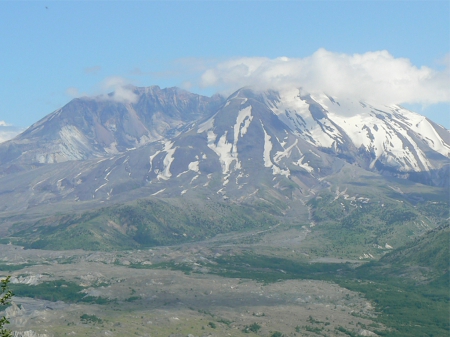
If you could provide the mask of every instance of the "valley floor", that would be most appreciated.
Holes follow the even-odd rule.
[[[11,288],[15,294],[14,304],[5,309],[11,323],[8,327],[16,332],[14,337],[111,336],[159,336],[164,337],[221,336],[260,336],[264,337],[299,336],[440,336],[448,333],[448,272],[429,284],[423,281],[428,274],[427,268],[394,269],[388,264],[336,258],[325,255],[326,247],[318,253],[307,244],[314,239],[308,228],[276,226],[264,231],[224,234],[202,242],[140,250],[97,252],[78,250],[57,251],[28,249],[12,245],[0,245],[0,278],[12,274]],[[421,275],[420,284],[407,275]],[[439,235],[448,235],[448,228],[443,228]]]

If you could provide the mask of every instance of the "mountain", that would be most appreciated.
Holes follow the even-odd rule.
[[[9,199],[11,191],[21,191],[14,208],[22,209],[59,200],[118,200],[131,191],[143,189],[142,195],[179,196],[198,189],[225,198],[246,198],[257,190],[273,190],[281,196],[291,198],[297,194],[307,196],[312,188],[328,187],[322,179],[349,166],[361,173],[367,171],[438,186],[448,186],[448,174],[450,151],[450,132],[424,117],[397,106],[387,107],[347,100],[340,101],[325,95],[301,95],[298,89],[281,93],[273,91],[259,92],[246,88],[240,89],[225,100],[218,96],[209,98],[189,93],[177,88],[164,89],[151,87],[132,89],[137,98],[136,103],[115,101],[102,97],[76,99],[38,122],[14,139],[0,145],[0,171],[4,176],[2,195]],[[17,172],[27,167],[35,169]],[[9,201],[3,207],[8,210]]]
[[[214,171],[222,171],[224,186],[239,176],[243,181],[249,172],[253,175],[271,171],[273,177],[284,177],[296,183],[315,180],[334,171],[332,163],[342,166],[344,162],[372,171],[418,180],[422,175],[422,182],[440,186],[446,182],[435,177],[433,173],[448,169],[450,153],[450,132],[422,116],[396,106],[390,107],[377,107],[362,102],[338,101],[325,95],[314,97],[310,95],[301,96],[299,90],[281,94],[276,92],[258,93],[248,89],[242,89],[230,96],[220,110],[208,120],[170,142],[165,144],[161,152],[153,154],[149,179],[165,180],[172,176],[190,170],[188,165],[202,167],[206,162],[211,167],[211,156],[216,165]]]
[[[13,126],[7,124],[3,121],[0,121],[0,143],[4,142],[13,138],[23,131],[21,128]]]
[[[173,137],[179,134],[186,125],[214,111],[223,99],[219,96],[207,97],[193,94],[178,88],[159,89],[158,85],[146,88],[129,87],[129,93],[133,97],[132,101],[117,98],[114,93],[104,96],[78,98],[71,101],[66,105],[50,114],[30,127],[16,138],[0,146],[0,163],[4,166],[19,165],[31,165],[63,162],[73,160],[82,160],[121,153],[141,146],[157,140]]]
[[[142,199],[165,200],[169,203],[168,212],[188,233],[190,238],[195,236],[191,214],[205,211],[202,203],[208,203],[262,210],[266,219],[317,227],[328,249],[340,251],[351,242],[356,248],[350,253],[357,257],[374,256],[385,251],[379,247],[403,245],[407,240],[441,224],[448,216],[448,201],[443,196],[449,185],[450,132],[422,116],[397,106],[383,106],[322,95],[303,94],[300,90],[259,92],[247,87],[240,89],[225,99],[219,96],[203,97],[176,88],[162,89],[158,87],[133,88],[136,100],[123,102],[113,96],[76,99],[43,119],[14,139],[0,145],[0,199],[2,224],[0,233],[33,237],[34,233],[51,233],[39,227],[55,226],[53,215],[88,211]],[[112,237],[122,237],[123,233],[118,228],[127,224],[117,222],[109,210],[96,215],[97,219],[118,224]],[[146,230],[153,233],[166,222],[146,220],[149,226]],[[433,207],[439,210],[435,215],[426,212]],[[151,219],[152,215],[144,212],[142,219]],[[52,238],[64,237],[53,231]],[[135,231],[125,231],[133,239]],[[203,219],[201,223],[210,225],[209,219]],[[93,226],[88,220],[83,226]]]
[[[450,225],[447,223],[425,233],[406,245],[387,254],[380,260],[380,263],[392,266],[393,265],[403,269],[403,273],[409,272],[410,273],[419,271],[424,274],[428,274],[432,276],[440,276],[449,272],[450,267],[450,249],[449,245],[450,239]]]

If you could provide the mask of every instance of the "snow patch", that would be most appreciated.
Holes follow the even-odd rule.
[[[162,189],[150,195],[154,196],[159,194],[165,191],[167,189],[165,188],[163,189]]]
[[[199,161],[197,161],[189,163],[188,168],[190,170],[195,172],[200,173],[199,165]]]
[[[274,161],[278,164],[281,159],[284,158],[288,158],[291,156],[292,150],[298,143],[298,139],[296,139],[294,143],[283,151],[277,151],[277,152],[274,157]],[[284,145],[282,145],[283,147],[284,149]],[[285,145],[285,142],[284,143]]]
[[[278,174],[280,175],[284,175],[289,178],[290,172],[289,170],[284,170],[274,164],[271,159],[270,154],[272,150],[273,145],[271,141],[271,136],[267,133],[261,120],[260,121],[264,134],[264,149],[263,156],[264,166],[272,169],[274,175]]]
[[[177,148],[178,147],[172,148],[173,144],[174,143],[169,141],[164,144],[164,149],[163,151],[167,153],[163,161],[164,168],[163,171],[158,173],[157,177],[158,181],[159,179],[168,180],[172,175],[170,171],[170,167],[175,158],[173,156]]]
[[[303,163],[305,156],[302,156],[297,162],[293,162],[293,164],[302,168],[306,170],[307,172],[312,173],[314,170],[314,168],[308,165],[310,164],[306,163]]]
[[[223,174],[227,174],[230,170],[230,166],[232,162],[237,159],[233,156],[232,150],[233,144],[227,142],[226,138],[228,133],[226,131],[219,139],[219,140],[216,146],[215,142],[217,135],[216,136],[213,131],[208,131],[207,136],[208,141],[207,146],[215,152],[219,156],[219,160],[221,164]]]

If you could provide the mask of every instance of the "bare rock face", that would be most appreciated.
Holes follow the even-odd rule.
[[[371,331],[363,329],[362,329],[358,331],[358,334],[361,336],[370,337],[374,337],[378,336],[377,334]]]
[[[13,336],[16,337],[50,337],[49,335],[45,334],[39,334],[33,331],[34,330],[29,330],[27,331],[20,331],[22,332],[15,331],[13,332]]]
[[[19,307],[15,302],[12,302],[10,307],[8,307],[5,311],[7,317],[9,318],[13,318],[18,317],[23,315],[25,311],[23,307]]]
[[[176,88],[161,89],[155,86],[145,88],[131,87],[127,88],[128,98],[116,97],[115,93],[105,96],[76,98],[63,107],[50,114],[30,127],[15,139],[0,145],[0,163],[35,164],[55,163],[74,160],[80,160],[120,153],[130,149],[139,147],[153,141],[175,136],[181,132],[186,125],[208,114],[216,108],[224,99],[219,96],[207,97],[198,95]]]

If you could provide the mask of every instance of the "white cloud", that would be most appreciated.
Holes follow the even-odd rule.
[[[7,123],[4,121],[0,121],[0,143],[2,143],[13,138],[24,130],[23,128],[19,128]]]
[[[450,72],[449,62],[445,62],[445,68],[441,70],[434,70],[425,66],[419,68],[415,66],[407,58],[395,58],[387,51],[378,51],[352,55],[335,53],[320,49],[311,56],[304,58],[291,58],[283,57],[272,59],[261,57],[250,57],[234,59],[219,63],[203,72],[200,84],[204,87],[213,87],[222,92],[228,93],[244,86],[251,86],[257,89],[272,89],[281,90],[285,88],[298,87],[309,93],[323,92],[329,95],[339,97],[351,97],[372,102],[391,104],[413,103],[428,104],[443,102],[450,102]]]
[[[125,102],[133,103],[137,103],[138,95],[133,92],[133,87],[130,82],[124,78],[116,76],[112,76],[114,77],[109,77],[105,79],[101,85],[102,91],[107,92],[112,91],[112,94],[102,96],[102,98],[110,99],[114,101],[126,103]]]

